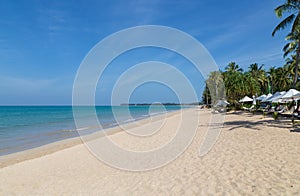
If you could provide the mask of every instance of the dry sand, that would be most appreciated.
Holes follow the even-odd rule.
[[[246,113],[230,113],[226,115],[226,120],[219,138],[211,151],[203,157],[199,157],[199,149],[208,126],[215,126],[210,124],[211,112],[206,110],[190,109],[182,111],[186,114],[192,116],[199,115],[199,120],[197,133],[192,143],[185,152],[175,160],[165,166],[158,169],[142,172],[133,172],[116,169],[105,164],[94,157],[83,144],[76,145],[79,141],[71,141],[48,146],[49,151],[42,148],[1,158],[0,181],[0,195],[38,195],[42,194],[51,195],[71,195],[76,194],[91,195],[205,195],[300,195],[300,132],[290,132],[291,128],[290,121],[280,120],[275,122],[272,118]],[[148,150],[169,141],[175,134],[173,127],[180,122],[180,112],[169,114],[160,131],[152,135],[144,142],[136,139],[131,135],[115,129],[113,134],[108,135],[112,140],[125,148],[131,149]],[[150,122],[140,122],[139,128],[129,125],[125,128],[135,133],[149,134],[148,129],[152,127],[158,128],[159,119],[155,119]],[[16,157],[21,157],[18,161]]]

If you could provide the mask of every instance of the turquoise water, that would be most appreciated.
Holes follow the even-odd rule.
[[[0,156],[17,152],[29,149],[57,141],[78,136],[78,134],[73,117],[72,106],[0,106]],[[96,106],[97,117],[103,128],[107,128],[115,126],[119,124],[141,119],[154,115],[176,110],[181,109],[181,106],[100,106]],[[85,119],[91,118],[88,114],[84,116],[86,110],[91,109],[88,107],[77,107],[78,109],[83,115]],[[115,120],[114,114],[118,116],[118,121]],[[127,112],[128,108],[131,116],[129,116]]]

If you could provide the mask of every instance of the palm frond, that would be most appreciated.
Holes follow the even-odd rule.
[[[294,34],[290,32],[291,33],[287,33],[289,34],[285,37],[285,40],[289,40],[287,41],[292,40],[294,40]]]
[[[297,29],[299,29],[299,22],[300,18],[300,14],[299,12],[293,23],[292,28],[292,32],[296,32]]]
[[[289,49],[290,45],[290,43],[287,43],[283,48],[283,52],[285,52]]]
[[[284,52],[283,57],[286,58],[289,54],[293,52],[292,50],[288,50]]]
[[[263,63],[259,68],[258,70],[262,70],[265,65]]]
[[[283,14],[283,12],[289,12],[295,9],[297,9],[297,6],[294,5],[290,3],[286,3],[288,4],[284,4],[280,6],[279,6],[274,10],[276,15],[277,15],[277,17],[281,18]]]
[[[274,36],[276,32],[283,29],[291,23],[292,23],[293,19],[294,21],[295,16],[296,15],[292,14],[286,18],[276,26],[272,33],[272,36]]]
[[[298,0],[287,0],[287,4],[294,5],[292,6],[299,7],[300,3],[300,1]]]

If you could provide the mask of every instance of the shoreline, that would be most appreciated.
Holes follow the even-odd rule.
[[[97,126],[97,122],[87,122],[85,127],[80,126],[80,129],[76,129],[76,122],[74,118],[73,110],[72,106],[21,106],[14,107],[8,106],[6,107],[0,107],[0,118],[3,120],[0,124],[0,134],[3,136],[0,140],[0,156],[3,156],[38,147],[62,140],[78,137],[78,132],[80,131],[86,130],[86,134],[89,134],[96,130],[101,130],[115,127],[119,124],[124,124],[129,122],[143,119],[152,116],[167,112],[175,111],[185,107],[169,106],[164,109],[154,107],[151,111],[149,106],[136,106],[132,107],[112,106],[95,106],[95,110],[101,126]],[[90,110],[91,106],[78,106],[76,111],[81,112],[86,117],[86,112]],[[115,112],[119,113],[118,119],[114,118]],[[130,110],[130,115],[126,114],[126,110]]]
[[[83,143],[83,139],[81,137],[87,137],[89,142],[91,140],[98,139],[94,137],[98,131],[94,132],[96,133],[92,133],[85,136],[78,136],[57,141],[53,142],[40,146],[17,152],[1,156],[0,157],[0,169],[17,163],[51,154],[61,150],[69,148]],[[144,124],[148,121],[153,118],[157,121],[160,120],[160,117],[166,115],[166,118],[175,115],[179,113],[183,110],[192,109],[196,107],[189,108],[182,108],[178,110],[172,111],[167,112],[147,117],[126,123],[121,124],[106,128],[100,131],[104,131],[106,136],[116,134],[123,131],[120,127],[121,126],[129,128],[133,128],[137,126],[131,126],[137,123]]]

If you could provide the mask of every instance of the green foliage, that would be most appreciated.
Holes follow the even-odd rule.
[[[286,0],[285,3],[279,6],[274,10],[276,15],[280,18],[287,16],[273,29],[272,36],[273,36],[279,31],[291,26],[290,33],[285,37],[288,42],[283,48],[284,56],[286,59],[286,64],[282,67],[277,67],[279,68],[272,67],[267,71],[263,70],[263,65],[260,66],[255,63],[250,65],[248,71],[244,71],[234,62],[229,63],[224,72],[212,72],[206,83],[206,89],[203,95],[203,100],[213,104],[219,99],[224,98],[226,93],[227,100],[236,108],[240,106],[238,100],[246,95],[250,96],[271,93],[278,91],[288,90],[291,87],[300,89],[299,78],[299,73],[300,43],[300,0]]]
[[[259,94],[266,92],[268,89],[268,83],[267,76],[265,70],[263,70],[263,65],[259,66],[255,63],[256,64],[251,64],[248,71],[243,72],[236,63],[232,62],[225,68],[225,72],[223,73],[224,77],[226,92],[227,98],[229,102],[235,104],[233,105],[238,105],[238,100],[247,95],[250,96]]]
[[[224,72],[212,72],[206,82],[206,87],[202,97],[204,103],[214,104],[217,101],[223,98],[227,100],[234,108],[240,107],[239,100],[245,96],[259,95],[263,94],[274,93],[278,91],[288,90],[292,86],[294,74],[293,64],[295,63],[295,58],[293,58],[288,60],[286,64],[282,67],[277,67],[279,68],[272,67],[267,71],[263,69],[264,65],[259,65],[256,63],[249,65],[248,71],[244,71],[234,62],[229,63]]]
[[[289,26],[291,26],[290,33],[286,36],[286,40],[289,41],[283,48],[284,54],[284,58],[288,56],[290,54],[296,54],[295,58],[295,62],[293,65],[294,70],[293,85],[294,89],[297,86],[298,78],[299,61],[300,53],[300,1],[298,0],[286,0],[284,4],[279,6],[274,10],[276,15],[280,18],[282,18],[284,14],[285,14],[289,15],[281,21],[275,28],[272,33],[272,36],[274,36],[276,32],[285,29]]]
[[[274,112],[273,115],[274,120],[277,120],[279,116],[278,112]]]
[[[207,105],[211,104],[211,97],[209,89],[207,86],[206,84],[206,86],[202,96],[202,100],[203,104],[207,104]]]
[[[291,33],[294,33],[296,30],[298,25],[300,12],[300,1],[298,0],[286,0],[286,2],[282,5],[278,6],[274,11],[278,18],[282,18],[283,14],[290,14],[285,18],[277,25],[272,33],[272,36],[274,36],[277,31],[285,29],[287,26],[292,25]]]
[[[268,113],[267,112],[263,112],[263,117],[265,118],[266,117]]]
[[[211,73],[210,74],[210,75],[206,82],[206,90],[207,88],[210,95],[210,103],[212,104],[216,104],[218,100],[226,98],[225,97],[225,89],[223,77],[222,73],[219,71],[215,71]]]

